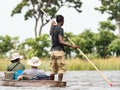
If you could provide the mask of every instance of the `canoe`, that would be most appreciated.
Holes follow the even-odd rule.
[[[60,81],[46,80],[23,80],[19,81],[15,80],[0,80],[0,86],[9,86],[22,87],[37,87],[44,86],[57,87],[65,87],[66,86],[66,82],[64,81]]]
[[[0,82],[0,86],[8,86],[23,87],[36,87],[43,86],[58,87],[65,87],[66,86],[66,82],[65,81],[61,81],[47,80],[43,79],[45,80],[41,79],[42,80],[32,80],[28,79],[32,76],[28,76],[24,75],[23,78],[24,79],[19,81],[17,80],[13,80],[13,73],[15,72],[4,72],[5,74],[5,79],[2,79],[1,77]]]
[[[0,80],[0,86],[9,86],[22,87],[37,87],[44,86],[57,87],[65,87],[66,86],[66,82],[64,81],[60,81],[46,80],[23,80],[19,81],[15,80]]]

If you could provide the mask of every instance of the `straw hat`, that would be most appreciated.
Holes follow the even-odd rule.
[[[41,62],[39,58],[37,57],[33,57],[29,60],[27,60],[28,65],[33,66],[40,66],[41,64]]]
[[[17,59],[22,59],[24,57],[18,54],[20,53],[13,53],[12,56],[11,61],[13,61]]]

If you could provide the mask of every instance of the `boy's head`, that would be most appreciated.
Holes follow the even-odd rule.
[[[64,17],[61,15],[57,15],[56,17],[56,21],[57,23],[61,23],[61,27],[64,23]]]

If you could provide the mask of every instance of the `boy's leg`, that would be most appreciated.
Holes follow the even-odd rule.
[[[54,80],[55,74],[50,74],[50,80]]]
[[[58,76],[58,81],[62,81],[63,77],[63,73],[59,73]]]
[[[63,75],[66,71],[66,65],[65,60],[64,53],[65,52],[61,51],[60,50],[61,56],[60,55],[57,61],[58,67],[58,81],[62,81],[63,77]]]

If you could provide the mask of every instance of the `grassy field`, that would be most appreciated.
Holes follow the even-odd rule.
[[[96,67],[100,70],[120,70],[120,58],[111,58],[107,59],[97,59],[91,61],[96,65]],[[93,66],[86,60],[74,59],[69,59],[71,60],[66,60],[67,70],[95,70]],[[7,66],[10,64],[10,60],[6,59],[0,59],[0,71],[5,71]],[[39,68],[43,69],[47,71],[49,71],[49,59],[43,59],[42,62],[42,64]],[[31,67],[28,65],[27,66],[26,60],[21,60],[21,62],[25,65],[26,69],[29,68]]]
[[[92,61],[98,69],[103,70],[120,70],[120,58],[112,58],[108,59],[100,59],[92,60]],[[95,68],[86,60],[74,59],[76,60],[67,60],[67,66],[68,70],[95,70]]]

